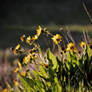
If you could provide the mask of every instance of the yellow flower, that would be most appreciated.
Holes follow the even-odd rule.
[[[26,63],[30,62],[31,57],[30,54],[26,56],[25,56],[23,60],[24,63]]]
[[[47,69],[49,65],[49,64],[45,63],[44,65]]]
[[[34,51],[31,55],[31,58],[32,60],[36,58],[37,56]]]
[[[54,42],[56,45],[62,41],[61,39],[62,37],[58,34],[55,35],[51,38]]]
[[[36,31],[38,33],[36,33],[38,37],[41,33],[42,31],[42,29],[40,25]]]
[[[31,37],[29,35],[26,40],[26,43],[30,43],[31,39]]]
[[[26,76],[26,72],[24,71],[20,73],[22,74],[21,75],[24,77]]]
[[[67,51],[72,50],[76,50],[75,45],[74,43],[70,42],[67,46],[67,50],[66,48]]]
[[[18,66],[14,71],[16,74],[19,70],[19,69]]]
[[[38,35],[34,35],[32,38],[33,40],[37,40],[38,39]]]
[[[83,40],[80,44],[80,45],[83,49],[86,45],[86,44]]]
[[[18,60],[18,64],[20,71],[22,68],[22,66],[20,62]]]
[[[20,48],[20,44],[18,44],[15,49],[18,50]]]
[[[36,31],[36,36],[35,34],[32,38],[33,40],[37,40],[40,35],[42,31],[42,29],[40,25]]]
[[[15,80],[12,82],[14,82],[14,86],[18,86],[19,83]]]
[[[20,48],[20,44],[19,44],[15,47],[14,52],[14,54],[17,54],[17,52]]]
[[[3,92],[8,92],[8,89],[6,88],[1,91]]]
[[[24,35],[20,37],[20,39],[23,43],[24,41],[25,35]]]

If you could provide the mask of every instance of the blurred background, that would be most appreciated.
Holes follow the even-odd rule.
[[[74,31],[75,30],[81,30],[81,25],[84,26],[89,25],[91,31],[91,24],[89,19],[83,7],[82,0],[0,0],[0,49],[4,49],[8,47],[14,46],[16,42],[15,40],[22,34],[25,33],[32,31],[32,27],[33,29],[38,26],[36,25],[40,25],[49,26],[50,28],[50,30],[58,30],[58,28],[56,29],[53,28],[56,26],[69,25],[71,27],[75,27]],[[85,3],[89,13],[92,15],[92,0],[83,0]],[[80,26],[78,26],[79,24]]]
[[[49,31],[55,32],[55,33],[59,32],[59,28],[64,28],[64,32],[66,29],[67,26],[69,30],[73,32],[73,34],[72,35],[75,40],[78,41],[82,40],[82,31],[86,29],[91,40],[92,34],[92,26],[89,18],[87,15],[83,6],[83,2],[81,1],[84,1],[90,15],[92,15],[92,0],[0,0],[0,75],[5,76],[6,76],[7,72],[12,70],[11,65],[7,62],[12,62],[12,54],[9,49],[10,47],[14,47],[18,42],[20,36],[24,34],[31,35],[32,31],[36,29],[38,26],[39,25],[47,27]],[[1,81],[9,80],[8,79],[9,76],[4,79],[1,78],[4,78],[0,76],[0,85],[2,85],[3,81],[2,83]],[[40,40],[40,42],[42,45],[43,46],[42,40]],[[62,35],[62,32],[59,33]]]

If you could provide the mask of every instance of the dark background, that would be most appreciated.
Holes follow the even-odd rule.
[[[90,23],[87,16],[85,12],[82,4],[82,0],[0,0],[0,23],[1,27],[3,25],[27,25],[44,24],[48,24],[52,23],[59,24],[75,24],[73,23],[81,24],[85,24]],[[85,0],[86,5],[90,13],[92,13],[92,0]]]
[[[3,49],[7,48],[8,47],[15,46],[16,42],[17,44],[17,40],[22,34],[26,33],[26,34],[30,33],[31,30],[28,30],[27,27],[30,27],[40,25],[52,25],[50,24],[59,25],[90,25],[91,23],[83,7],[82,0],[0,0],[0,48]],[[86,0],[84,1],[88,10],[91,16],[92,14],[92,0]]]

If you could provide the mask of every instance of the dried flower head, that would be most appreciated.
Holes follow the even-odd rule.
[[[26,35],[22,35],[20,38],[21,41],[24,42],[25,36]]]
[[[83,52],[80,50],[78,50],[78,53],[81,54]]]
[[[45,63],[44,65],[47,69],[49,66],[49,64]]]

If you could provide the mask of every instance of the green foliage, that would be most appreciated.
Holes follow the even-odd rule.
[[[92,59],[92,55],[90,58],[89,55],[90,49],[91,48],[87,47],[84,52],[84,53],[79,60],[78,57],[77,59],[76,53],[72,51],[70,52],[68,52],[67,57],[67,62],[62,63],[49,49],[47,55],[47,59],[49,60],[49,64],[47,69],[44,65],[44,63],[40,64],[39,65],[39,69],[37,70],[33,70],[33,76],[34,74],[33,78],[30,74],[31,78],[29,77],[23,77],[20,75],[18,75],[19,78],[22,86],[25,91],[26,92],[64,92],[62,91],[70,92],[74,92],[74,90],[78,90],[75,92],[83,92],[89,88],[91,88],[91,85],[87,78],[88,78],[88,74],[90,74],[92,70],[92,63],[91,65]],[[86,87],[88,88],[85,88]]]
[[[54,71],[58,72],[59,64],[58,64],[56,56],[54,56],[51,52],[49,48],[47,55],[47,57],[49,61],[50,66]]]
[[[19,80],[20,78],[20,82],[21,82],[24,89],[23,88],[24,92],[31,92],[29,91],[34,92],[35,92],[34,87],[34,81],[31,79],[25,78],[20,75],[18,75]]]
[[[58,44],[61,42],[61,37],[59,34],[55,35],[52,34],[47,31],[47,29],[43,29],[39,26],[36,33],[33,37],[29,36],[28,35],[27,40],[25,36],[21,36],[21,40],[23,43],[26,39],[27,44],[35,48],[33,48],[27,51],[26,52],[24,48],[21,48],[21,45],[19,44],[15,47],[14,52],[15,54],[19,54],[18,52],[22,53],[25,52],[26,56],[23,57],[23,62],[22,60],[20,64],[18,61],[18,65],[17,70],[16,70],[19,81],[19,86],[18,84],[17,89],[21,92],[21,91],[28,92],[85,92],[89,91],[91,92],[92,88],[92,58],[91,49],[89,46],[89,45],[82,41],[80,45],[81,47],[81,53],[79,53],[79,51],[76,47],[72,42],[68,44],[66,49],[64,51],[60,49],[62,47]],[[42,33],[44,33],[51,36],[51,38],[53,41],[58,47],[59,52],[58,55],[54,55],[49,48],[46,56],[45,58],[39,46],[36,42],[39,37]],[[40,60],[37,56],[38,54],[39,58],[40,56],[42,61],[40,63]],[[24,63],[27,61],[28,61],[26,64]],[[23,71],[25,72],[20,72]],[[58,57],[59,55],[59,59]],[[60,53],[61,52],[63,53]],[[32,66],[34,67],[31,67]]]

